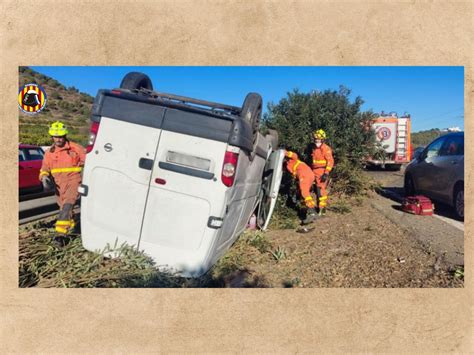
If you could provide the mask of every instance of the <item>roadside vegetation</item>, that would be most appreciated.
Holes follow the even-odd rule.
[[[294,90],[277,103],[270,103],[263,121],[264,129],[273,129],[278,132],[280,147],[297,152],[301,159],[310,165],[313,147],[312,133],[321,127],[328,136],[327,143],[332,148],[335,161],[335,167],[331,173],[330,192],[330,200],[339,202],[328,207],[336,212],[343,212],[348,209],[339,207],[349,202],[342,202],[357,196],[363,196],[374,187],[372,182],[362,173],[365,157],[377,154],[377,150],[374,133],[369,129],[371,120],[375,115],[370,111],[361,111],[363,101],[361,97],[356,97],[351,101],[351,90],[340,85],[339,91],[331,90],[306,93]],[[280,191],[279,204],[273,217],[277,222],[272,225],[276,227],[286,226],[293,228],[298,221],[287,222],[289,216],[297,215],[301,217],[305,209],[298,195],[297,182],[285,171]]]
[[[435,139],[444,134],[448,133],[449,132],[444,132],[439,129],[435,128],[437,129],[433,129],[422,131],[416,132],[411,134],[411,142],[413,147],[415,148],[421,146],[425,146],[427,145]]]
[[[250,261],[257,262],[259,258],[277,261],[285,258],[285,250],[280,247],[274,247],[267,237],[265,233],[258,231],[246,231],[228,253],[220,259],[216,265],[206,274],[199,278],[189,279],[177,276],[171,272],[159,271],[152,259],[132,246],[123,245],[119,246],[115,245],[96,253],[90,252],[84,249],[79,235],[73,235],[65,246],[59,247],[52,243],[54,219],[38,222],[20,227],[19,244],[19,287],[40,287],[79,288],[102,287],[108,288],[129,287],[218,287],[230,286],[249,287],[264,287],[264,283],[258,278],[248,279],[249,274],[244,266]],[[117,258],[111,258],[107,256],[107,252],[113,249]]]

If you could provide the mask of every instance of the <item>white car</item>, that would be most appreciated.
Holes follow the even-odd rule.
[[[266,229],[277,197],[282,174],[284,150],[276,150],[277,138],[274,132],[264,137],[258,130],[262,107],[261,95],[249,93],[241,108],[153,91],[151,81],[145,74],[133,72],[125,76],[119,89],[98,91],[93,107],[91,133],[80,192],[81,196],[81,225],[83,246],[88,250],[95,251],[124,243],[135,246],[153,258],[160,268],[173,271],[185,276],[200,276],[208,270],[246,228],[249,218],[256,212],[260,228]]]

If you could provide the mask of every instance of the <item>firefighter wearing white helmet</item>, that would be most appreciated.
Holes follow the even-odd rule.
[[[45,153],[39,177],[46,189],[54,188],[56,192],[57,200],[60,210],[55,226],[56,234],[55,241],[62,245],[64,241],[63,237],[69,233],[74,228],[75,224],[73,217],[73,207],[79,197],[78,192],[78,188],[81,182],[81,171],[85,161],[85,149],[80,145],[70,141],[67,137],[68,131],[63,122],[55,121],[49,128],[49,134],[52,138],[53,144],[49,150]]]
[[[322,129],[318,129],[313,134],[315,147],[312,153],[312,167],[315,179],[317,190],[319,213],[320,216],[325,214],[328,201],[328,197],[327,186],[329,175],[334,165],[332,150],[325,142],[327,137],[326,132]]]

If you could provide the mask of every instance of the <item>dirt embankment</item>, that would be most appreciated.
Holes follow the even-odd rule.
[[[295,233],[295,230],[275,230],[267,232],[266,237],[271,246],[269,252],[257,253],[244,253],[246,262],[240,261],[241,269],[248,273],[247,281],[257,278],[259,286],[274,287],[463,287],[463,282],[459,274],[459,266],[449,263],[443,255],[429,249],[413,235],[373,207],[372,201],[382,198],[374,193],[357,205],[352,206],[349,214],[337,214],[329,212],[327,217],[319,220],[313,225],[316,229],[306,234]],[[238,247],[240,254],[242,249]]]

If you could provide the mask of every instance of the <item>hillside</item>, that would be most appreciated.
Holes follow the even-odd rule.
[[[46,106],[40,113],[33,115],[28,115],[19,110],[19,142],[28,144],[47,145],[51,145],[51,139],[48,134],[48,125],[57,120],[61,120],[68,126],[70,139],[79,143],[85,146],[87,144],[89,128],[89,119],[93,101],[93,97],[88,94],[79,92],[75,87],[66,87],[56,80],[33,70],[28,67],[19,67],[19,87],[28,83],[35,83],[41,86],[45,89],[47,96],[47,101]]]
[[[413,147],[424,146],[428,145],[428,144],[436,138],[444,134],[449,133],[436,128],[432,129],[423,131],[415,132],[411,134],[411,140]]]

